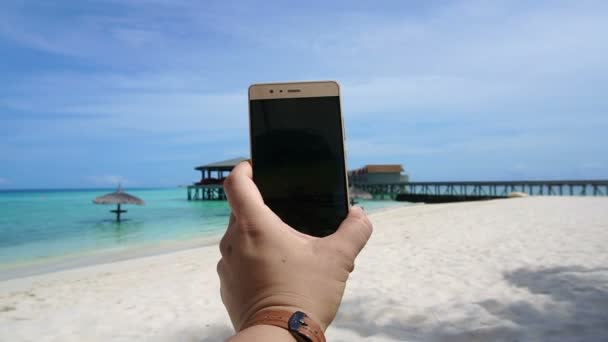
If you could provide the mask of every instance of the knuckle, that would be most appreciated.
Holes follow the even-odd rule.
[[[367,243],[371,237],[373,230],[372,226],[371,225],[367,225],[358,231],[360,231],[360,234],[361,244],[360,248],[363,248]]]
[[[227,234],[224,234],[224,235],[220,241],[219,245],[219,249],[221,254],[223,257],[225,256],[228,242]]]
[[[363,225],[364,229],[367,234],[367,235],[371,235],[371,234],[373,231],[373,225],[372,223],[367,216],[366,216],[363,221]]]
[[[362,216],[355,219],[353,223],[354,228],[359,232],[357,233],[361,233],[368,225],[366,218]]]
[[[233,254],[233,249],[234,251],[233,245],[234,241],[230,238],[227,238],[228,234],[225,234],[223,238],[220,241],[219,247],[220,251],[221,254],[223,258],[227,258],[229,260],[231,255]]]
[[[340,261],[340,266],[345,270],[349,272],[349,273],[353,271],[354,267],[354,256],[353,256],[351,251],[344,249],[338,249],[337,252],[339,256],[338,260]]]
[[[246,217],[244,217],[238,221],[237,226],[238,230],[243,234],[245,234],[248,236],[253,237],[259,235],[260,231],[257,224],[252,220]]]
[[[343,266],[349,273],[353,271],[354,269],[354,259],[351,255],[350,253],[344,253],[343,255],[342,262]]]
[[[349,273],[352,273],[353,272],[355,268],[355,264],[354,261],[349,262],[351,263],[347,263],[347,268],[346,268]]]
[[[371,221],[368,220],[367,228],[369,232],[370,237],[373,232],[374,230],[373,223],[372,225]]]
[[[235,179],[234,181],[234,176],[231,172],[231,174],[227,176],[223,183],[223,185],[227,190],[231,189],[234,185]]]
[[[223,276],[224,270],[224,264],[223,259],[220,259],[217,264],[216,267],[216,271],[220,278]]]
[[[352,209],[351,207],[350,215],[354,218],[359,218],[364,217],[366,216],[362,209],[359,207],[353,207]]]
[[[357,219],[357,224],[359,227],[359,232],[362,236],[364,239],[368,239],[371,234],[373,230],[373,226],[367,215],[363,215]]]

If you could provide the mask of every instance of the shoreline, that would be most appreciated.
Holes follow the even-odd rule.
[[[99,250],[89,250],[60,256],[56,256],[40,259],[33,259],[0,266],[0,282],[33,276],[43,275],[68,270],[83,268],[135,259],[167,254],[209,246],[217,245],[224,233],[224,229],[216,231],[209,231],[199,236],[173,240],[127,245]],[[413,205],[421,205],[416,203],[410,204],[404,203],[385,207],[373,208],[367,214],[372,215]]]
[[[164,255],[187,250],[216,245],[218,244],[224,232],[219,230],[218,232],[208,233],[208,236],[178,240],[166,241],[159,243],[151,243],[120,248],[107,249],[99,251],[91,251],[36,261],[0,268],[0,283],[6,281],[35,276],[41,276],[52,273],[114,263],[147,257]]]

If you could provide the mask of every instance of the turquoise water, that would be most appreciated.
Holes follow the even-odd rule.
[[[226,202],[216,201],[186,201],[185,189],[135,190],[128,192],[145,200],[146,206],[127,205],[122,208],[128,210],[120,223],[115,222],[115,215],[108,211],[116,206],[93,204],[91,199],[112,191],[104,190],[81,190],[0,192],[0,266],[92,251],[115,249],[125,249],[133,246],[171,240],[180,240],[217,232],[225,227],[229,213],[229,208]]]
[[[186,189],[171,189],[128,189],[129,193],[145,200],[146,206],[127,205],[122,208],[128,210],[120,223],[115,222],[115,215],[108,211],[116,206],[92,204],[92,200],[96,197],[112,191],[105,190],[61,190],[0,192],[0,270],[6,267],[68,257],[85,253],[124,250],[140,246],[159,244],[172,241],[180,241],[214,235],[224,230],[227,224],[230,210],[226,201],[186,201]],[[369,211],[401,204],[397,202],[387,201],[365,201],[359,204]]]

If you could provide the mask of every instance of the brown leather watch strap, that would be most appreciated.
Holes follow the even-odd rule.
[[[255,315],[242,326],[241,331],[255,325],[272,325],[286,329],[291,332],[294,337],[300,342],[325,342],[326,340],[323,332],[319,325],[302,312],[299,311],[293,312],[285,310],[267,310],[259,312]]]

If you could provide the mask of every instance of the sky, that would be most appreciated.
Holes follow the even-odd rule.
[[[337,80],[341,86],[349,169],[376,163],[402,163],[413,181],[588,179],[608,179],[608,1],[263,1],[114,0],[44,1],[4,1],[0,13],[0,188],[82,188],[113,187],[120,181],[124,187],[161,187],[188,184],[201,177],[192,167],[249,154],[247,88],[252,83],[309,80]]]

